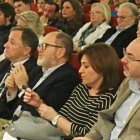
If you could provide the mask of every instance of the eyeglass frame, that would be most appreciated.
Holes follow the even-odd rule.
[[[103,12],[101,11],[93,11],[95,12],[89,11],[89,15],[97,15],[95,14],[99,15],[97,14],[103,14]]]
[[[61,46],[60,46],[47,43],[42,43],[37,46],[43,50],[47,50],[45,49],[49,46],[57,48],[65,48]]]
[[[140,59],[136,59],[131,57],[132,56],[131,53],[127,53],[126,48],[123,48],[123,54],[125,57],[126,55],[128,59],[132,61],[135,61],[140,62]]]
[[[135,15],[125,16],[121,16],[117,15],[116,18],[119,19],[123,20],[129,17],[133,17]]]

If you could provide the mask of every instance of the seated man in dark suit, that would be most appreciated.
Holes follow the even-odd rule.
[[[36,63],[36,59],[33,56],[33,55],[37,48],[38,44],[38,38],[34,32],[29,28],[20,26],[16,26],[18,27],[13,27],[10,33],[8,42],[4,45],[5,49],[4,52],[6,59],[3,60],[0,64],[0,118],[10,117],[8,115],[7,108],[5,105],[6,97],[5,90],[6,90],[4,82],[6,78],[10,73],[10,69],[11,64],[15,67],[17,67],[18,64],[22,64],[24,65],[28,75],[30,75],[31,71],[36,67],[38,67]]]
[[[6,58],[0,64],[0,86],[2,85],[1,81],[2,81],[5,75],[8,71],[11,64],[13,64],[15,66],[19,64],[19,63],[22,64],[24,63],[26,68],[27,68],[27,72],[31,72],[29,71],[33,69],[33,68],[37,66],[36,61],[36,60],[33,56],[37,48],[39,42],[37,37],[34,32],[30,29],[26,27],[19,26],[12,28],[12,29],[9,36],[9,39],[6,44],[5,42],[4,49],[5,47],[4,54]]]
[[[104,42],[111,45],[116,51],[120,59],[121,58],[123,57],[123,48],[126,48],[132,40],[133,40],[137,37],[136,33],[137,29],[137,21],[139,13],[139,11],[136,5],[132,3],[128,2],[121,4],[119,7],[117,15],[118,16],[117,21],[118,23],[117,27],[113,27],[107,30],[101,39],[96,40],[95,42]]]
[[[44,101],[47,105],[51,106],[57,111],[59,110],[66,101],[70,95],[75,86],[79,83],[79,79],[75,72],[75,71],[67,61],[73,49],[73,45],[72,38],[66,34],[61,32],[52,32],[48,34],[44,37],[43,43],[39,45],[38,50],[39,54],[38,55],[37,65],[42,66],[42,74],[40,73],[40,69],[38,68],[34,70],[30,76],[28,82],[28,77],[26,73],[25,69],[22,64],[12,70],[11,74],[6,79],[5,83],[8,89],[8,92],[9,96],[18,97],[18,99],[14,98],[13,99],[13,100],[7,103],[9,108],[13,116],[13,114],[15,110],[20,110],[22,105],[22,109],[30,111],[34,116],[39,116],[39,114],[34,107],[30,106],[25,103],[23,103],[22,94],[23,96],[22,91],[17,95],[15,91],[17,86],[20,89],[26,86],[30,87],[33,90],[39,94],[39,95]]]

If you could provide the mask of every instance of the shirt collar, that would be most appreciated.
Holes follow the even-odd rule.
[[[139,94],[140,94],[140,88],[137,82],[135,81],[137,80],[132,79],[129,81],[129,85],[130,91],[131,89],[134,93]]]
[[[43,75],[47,75],[45,74],[49,75],[50,74],[58,68],[64,64],[64,63],[57,66],[50,68],[46,70],[42,67]]]
[[[16,66],[20,64],[24,64],[29,58],[27,58],[23,60],[15,63],[12,65]]]

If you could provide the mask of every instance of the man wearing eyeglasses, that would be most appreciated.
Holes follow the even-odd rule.
[[[140,140],[140,124],[139,126],[140,120],[140,48],[139,46],[140,42],[140,38],[138,38],[133,41],[130,44],[127,48],[123,58],[122,59],[123,67],[125,76],[127,77],[121,85],[118,91],[117,92],[117,97],[114,103],[111,107],[110,109],[100,112],[99,115],[97,123],[93,126],[89,133],[84,137],[80,137],[73,139],[76,140]]]
[[[117,15],[117,21],[118,25],[107,30],[101,39],[96,40],[96,42],[104,42],[112,46],[116,51],[120,59],[121,58],[123,57],[123,48],[126,48],[132,40],[133,40],[137,37],[136,33],[137,29],[137,20],[139,15],[139,11],[136,5],[132,3],[128,2],[121,4],[119,7]]]
[[[39,116],[39,114],[34,107],[30,106],[25,103],[23,103],[23,95],[27,87],[31,88],[34,92],[38,93],[38,94],[45,104],[51,106],[57,111],[61,108],[66,101],[70,95],[75,86],[79,83],[79,79],[77,75],[71,65],[67,62],[71,54],[73,49],[73,45],[72,38],[66,34],[61,32],[52,32],[48,34],[44,37],[43,43],[39,45],[38,50],[38,55],[37,64],[42,67],[42,71],[40,74],[40,68],[34,69],[34,70],[30,76],[29,80],[25,69],[23,65],[20,65],[12,70],[11,74],[6,78],[5,84],[10,91],[9,95],[19,97],[17,98],[19,99],[15,98],[10,102],[14,102],[12,109],[11,114],[13,115],[14,111],[25,110],[29,111],[34,116]],[[15,95],[15,90],[19,90],[21,92],[17,95]],[[13,79],[10,77],[14,77],[14,81],[10,80]],[[15,84],[17,86],[12,86]]]

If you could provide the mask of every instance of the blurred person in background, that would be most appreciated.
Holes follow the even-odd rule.
[[[37,5],[37,8],[38,12],[43,12],[46,4],[46,1],[44,0],[38,0],[36,1]]]
[[[117,14],[117,21],[118,25],[107,30],[104,34],[102,38],[96,40],[95,42],[104,42],[111,45],[116,51],[120,59],[121,58],[123,57],[123,48],[126,48],[132,40],[134,40],[137,36],[136,32],[137,32],[138,19],[139,13],[137,6],[135,4],[128,2],[127,2],[120,5]]]
[[[4,44],[7,42],[10,31],[10,30],[14,25],[15,27],[15,11],[13,7],[14,6],[12,6],[8,3],[0,3],[0,61],[1,61],[5,58],[3,54],[4,50]]]
[[[55,26],[55,28],[58,22],[59,14],[60,16],[59,9],[59,5],[55,2],[47,2],[44,9],[43,14],[40,18],[40,19],[44,26],[48,25],[53,26]]]
[[[59,19],[57,26],[57,28],[64,32],[68,34],[72,37],[76,34],[79,29],[83,24],[82,15],[82,10],[80,2],[76,0],[63,0],[61,4],[61,17]]]
[[[21,12],[23,13],[19,14],[16,15],[17,25],[25,26],[29,26],[35,33],[38,37],[39,41],[39,43],[41,43],[44,37],[45,36],[43,36],[45,32],[42,22],[41,23],[40,18],[37,13],[36,13],[32,11],[24,11],[26,12]]]
[[[77,33],[73,38],[74,48],[75,51],[79,51],[80,50],[88,45],[92,44],[93,43],[99,38],[101,38],[106,31],[108,29],[112,27],[109,25],[111,17],[111,11],[109,5],[105,3],[95,3],[91,6],[90,15],[90,22],[86,23],[83,27],[81,27]]]
[[[30,7],[30,0],[14,0],[14,5],[16,14],[19,14],[25,11],[30,11],[31,10]]]

